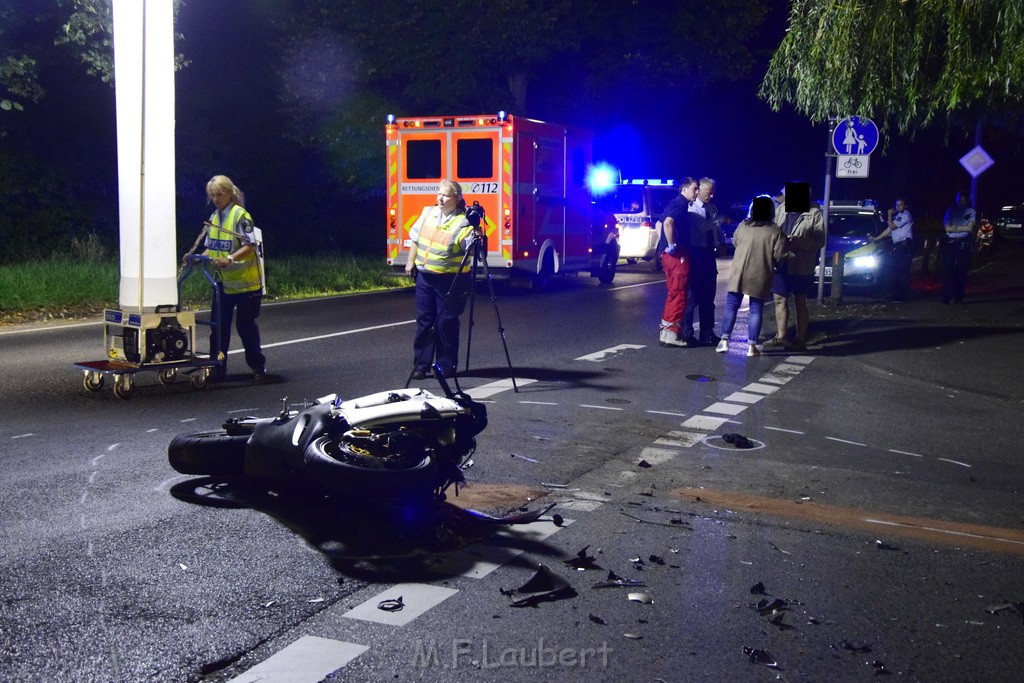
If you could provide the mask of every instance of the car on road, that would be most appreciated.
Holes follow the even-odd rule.
[[[1006,237],[1015,238],[1024,236],[1024,205],[1007,205],[1002,207],[996,221],[996,236],[1001,239]]]
[[[594,200],[593,224],[595,232],[616,235],[620,250],[619,258],[633,264],[640,260],[653,262],[655,268],[659,267],[657,247],[661,232],[661,223],[665,208],[670,201],[679,194],[679,188],[675,181],[644,179],[640,180],[623,180]]]
[[[824,280],[827,285],[831,284],[837,254],[841,254],[843,259],[843,289],[869,295],[878,293],[881,286],[884,260],[891,247],[891,241],[872,242],[871,238],[881,233],[886,228],[886,221],[874,200],[842,201],[830,201],[828,216],[828,233],[824,271]],[[820,265],[815,269],[815,279],[819,277]]]

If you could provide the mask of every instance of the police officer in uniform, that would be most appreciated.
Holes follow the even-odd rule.
[[[977,219],[975,210],[970,206],[970,198],[964,191],[956,194],[956,205],[948,209],[944,218],[945,233],[942,248],[942,289],[941,296],[944,304],[962,302],[965,292],[966,281],[970,265],[974,234],[977,228]]]
[[[897,198],[894,208],[889,209],[886,229],[871,240],[875,242],[891,237],[894,249],[885,257],[886,287],[890,298],[897,301],[905,301],[909,297],[910,273],[914,250],[913,219],[908,207],[908,202],[903,198]]]
[[[205,252],[215,268],[219,296],[213,298],[211,319],[221,324],[212,329],[210,340],[211,356],[223,363],[211,378],[215,381],[223,380],[226,374],[227,353],[230,345],[232,317],[236,322],[236,328],[245,350],[245,361],[252,370],[254,382],[262,382],[266,376],[266,360],[261,349],[260,332],[256,322],[260,312],[263,290],[263,279],[254,234],[254,224],[250,215],[243,207],[242,193],[226,175],[215,175],[207,184],[207,194],[216,209],[208,221],[209,232],[205,244]]]
[[[414,341],[414,363],[413,380],[429,377],[435,359],[445,377],[454,376],[458,360],[460,317],[465,307],[472,283],[469,273],[473,262],[465,256],[476,238],[475,229],[466,218],[466,205],[460,184],[445,178],[439,184],[436,205],[427,208],[410,229],[411,247],[405,270],[417,282],[415,295],[417,331]]]

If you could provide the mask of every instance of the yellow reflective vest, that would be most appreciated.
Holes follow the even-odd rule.
[[[471,242],[473,228],[464,215],[457,213],[444,222],[439,224],[441,213],[439,207],[429,207],[423,213],[410,230],[410,238],[416,243],[416,254],[415,265],[420,269],[435,273],[458,273],[462,265],[466,250]],[[467,259],[465,265],[461,268],[461,272],[469,272],[472,262]]]
[[[262,281],[257,250],[261,247],[256,243],[253,231],[254,225],[251,217],[246,210],[237,204],[232,204],[226,211],[223,226],[220,221],[219,212],[214,212],[210,219],[209,233],[206,240],[206,254],[212,258],[225,258],[246,244],[254,246],[249,254],[226,267],[219,269],[218,274],[224,288],[224,292],[231,294],[244,293],[262,290]]]

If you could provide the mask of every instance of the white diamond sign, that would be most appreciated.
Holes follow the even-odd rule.
[[[979,144],[959,160],[961,164],[974,179],[995,163],[994,161]]]

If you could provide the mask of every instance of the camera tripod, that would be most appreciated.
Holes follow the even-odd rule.
[[[488,288],[489,298],[493,305],[497,324],[514,392],[519,393],[515,378],[506,337],[498,306],[492,278],[486,258],[486,251],[483,246],[484,237],[475,231],[471,246],[467,249],[453,280],[446,293],[430,326],[423,330],[422,334],[426,336],[436,335],[440,318],[450,297],[457,294],[462,278],[466,277],[470,279],[468,294],[469,315],[466,345],[465,368],[467,372],[469,367],[473,328],[475,324],[474,316],[475,302],[475,284],[477,279],[478,265],[482,263],[484,275]],[[404,386],[409,387],[417,367],[422,359],[418,358]],[[456,387],[460,392],[457,375],[454,379]],[[439,371],[435,365],[435,372]]]

